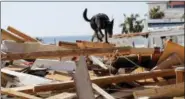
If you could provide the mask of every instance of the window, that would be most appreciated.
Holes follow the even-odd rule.
[[[184,5],[174,5],[173,8],[184,8]]]
[[[167,8],[171,8],[171,5],[167,4]]]

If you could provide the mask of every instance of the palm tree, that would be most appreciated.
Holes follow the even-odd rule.
[[[161,10],[160,12],[160,7],[158,6],[159,7],[155,7],[150,10],[149,13],[151,19],[160,19],[164,17],[164,14]]]
[[[126,23],[122,23],[121,25],[120,23],[120,27],[122,27],[122,33],[123,33],[127,34],[128,32],[126,25]]]
[[[134,27],[134,32],[141,32],[143,30],[144,26],[145,25],[141,25],[143,21],[144,20],[138,20],[140,21],[136,21],[136,25]]]
[[[122,27],[122,33],[128,34],[127,33],[141,32],[144,26],[141,25],[141,24],[143,20],[139,20],[138,22],[137,18],[140,16],[137,14],[131,14],[131,16],[130,17],[126,17],[125,13],[124,16],[125,18],[124,23],[120,24],[120,27]]]

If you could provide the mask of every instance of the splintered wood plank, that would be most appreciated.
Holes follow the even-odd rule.
[[[15,65],[17,66],[13,65],[9,65],[8,67],[4,67],[4,69],[7,69],[13,71],[17,71],[17,72],[22,70],[28,67],[26,66],[19,66]]]
[[[82,49],[89,48],[111,48],[116,46],[114,44],[110,44],[99,42],[93,42],[83,41],[77,40],[76,42],[78,47]]]
[[[24,43],[10,42],[5,42],[5,46],[7,47],[7,52],[16,53],[27,53],[34,52],[49,51],[64,50],[66,49],[55,45],[41,44],[33,42],[26,43],[28,42]],[[17,47],[19,48],[14,49],[12,48]]]
[[[180,96],[182,97],[175,97],[172,99],[185,99],[184,96]]]
[[[101,88],[97,85],[93,83],[92,82],[92,86],[94,90],[95,90],[106,99],[115,99],[115,98],[106,92]]]
[[[172,53],[174,53],[178,54],[178,55],[180,58],[182,62],[183,63],[185,59],[184,58],[184,46],[182,46],[176,43],[169,41],[167,41],[163,52],[158,61],[158,65],[159,64],[169,57]]]
[[[26,93],[34,93],[34,86],[32,85],[30,86],[24,86],[12,88],[9,88],[15,91],[18,91]]]
[[[72,99],[76,97],[76,94],[74,93],[68,93],[64,92],[64,93],[59,94],[52,96],[51,96],[45,99]]]
[[[73,78],[68,75],[65,75],[56,73],[54,74],[50,73],[46,75],[45,78],[52,79],[53,80],[64,81],[71,80]]]
[[[145,36],[149,34],[149,32],[144,33],[140,32],[139,33],[135,33],[123,34],[114,35],[113,37],[115,38],[119,38],[130,37],[141,36]]]
[[[94,56],[89,56],[92,61],[96,64],[99,64],[97,65],[106,70],[109,68],[107,67],[106,66],[106,65],[97,58]]]
[[[139,90],[141,90],[145,89],[145,88],[141,86],[142,87],[136,87],[131,89],[129,88],[125,88],[121,89],[116,92],[110,94],[113,96],[117,99],[133,99],[133,92]]]
[[[33,38],[18,30],[10,26],[8,26],[7,30],[8,30],[13,33],[23,38],[27,41],[36,42],[41,42]]]
[[[145,79],[158,77],[173,76],[175,75],[175,71],[172,69],[168,70],[159,70],[146,72],[133,74],[125,74],[110,76],[99,77],[93,78],[91,80],[92,82],[100,86],[104,86],[108,84],[124,82],[129,82],[142,79]],[[40,85],[38,85],[34,86],[34,91],[37,92],[42,92],[46,91],[57,90],[66,89],[74,87],[74,81],[63,81],[65,82],[51,83]],[[19,90],[22,91],[26,91],[29,89],[24,89],[26,90]]]
[[[76,43],[68,42],[63,41],[59,41],[58,45],[62,47],[74,49],[78,49],[79,48]]]
[[[87,67],[86,63],[85,58],[84,56],[80,56],[79,61],[78,61],[76,66],[77,66],[75,71],[74,78],[75,83],[76,87],[77,94],[79,99],[95,99],[93,92],[91,83],[89,75],[87,68]]]
[[[2,87],[6,87],[8,82],[13,82],[15,80],[13,79],[17,77],[1,72],[1,85]]]
[[[17,72],[9,70],[2,68],[1,71],[2,72],[9,75],[13,75],[13,76],[17,77],[21,84],[26,85],[33,85],[47,83],[54,81],[52,80],[51,80],[37,76],[32,75],[24,73]]]
[[[1,32],[2,40],[13,40],[17,42],[21,42],[22,43],[26,41],[22,38],[18,36],[14,35],[3,29],[1,29]]]
[[[47,51],[34,52],[24,53],[18,53],[4,54],[0,57],[2,57],[2,60],[8,60],[25,59],[32,59],[46,57],[61,57],[72,56],[87,55],[91,55],[104,54],[102,55],[113,53],[113,51],[117,50],[120,52],[118,53],[125,54],[153,54],[154,49],[152,48],[138,48],[122,47],[117,47],[113,48],[100,48],[84,49],[79,49],[63,50]]]
[[[18,92],[7,88],[6,89],[1,87],[1,94],[5,94],[19,98],[24,99],[43,99],[32,95],[30,95],[22,92]]]
[[[139,91],[136,91],[132,94],[134,94],[135,99],[138,99],[140,97],[149,97],[153,98],[166,97],[171,97],[180,96],[184,95],[184,81],[183,83],[168,85],[157,88],[152,89],[148,89]]]

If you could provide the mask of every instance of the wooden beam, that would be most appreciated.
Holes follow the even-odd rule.
[[[163,52],[158,61],[158,65],[159,64],[168,58],[172,53],[176,53],[180,58],[180,59],[182,62],[183,64],[185,62],[184,55],[184,46],[182,46],[176,43],[169,41],[167,41]]]
[[[114,44],[110,44],[99,42],[93,42],[83,41],[77,40],[76,42],[78,47],[82,49],[89,48],[111,48],[116,46]]]
[[[12,96],[23,99],[43,99],[32,95],[31,95],[21,92],[17,92],[13,90],[6,88],[2,88],[1,86],[1,94],[6,94],[10,96]]]
[[[167,70],[163,70],[149,71],[141,73],[125,74],[110,76],[106,76],[102,77],[94,78],[91,79],[92,83],[94,83],[98,85],[98,86],[102,86],[114,83],[127,82],[131,82],[137,80],[152,78],[158,77],[173,76],[175,75],[175,71],[172,69],[165,69]],[[41,92],[55,90],[59,90],[66,89],[74,87],[74,81],[66,81],[62,82],[54,83],[50,83],[43,85],[38,85],[34,86],[34,89],[35,92]],[[26,89],[22,89],[18,88],[20,89],[16,89],[14,90],[20,91],[24,91],[24,92],[29,90],[29,91],[34,90],[32,89],[28,88]]]
[[[5,45],[7,49],[6,50],[7,52],[16,53],[27,53],[34,52],[49,51],[63,50],[67,50],[66,49],[59,46],[54,45],[42,44],[37,43],[33,42],[25,43],[9,42],[4,42],[4,46]],[[17,48],[14,48],[15,47]]]
[[[95,99],[93,92],[92,86],[89,75],[88,70],[86,64],[85,58],[84,56],[80,56],[79,59],[79,60],[76,65],[77,66],[75,71],[74,78],[76,89],[78,98],[81,99]]]
[[[157,88],[152,89],[148,89],[139,91],[136,91],[132,94],[134,94],[135,99],[138,99],[140,97],[145,97],[156,98],[167,97],[171,97],[180,96],[184,95],[184,81],[183,83],[168,85]]]
[[[13,33],[23,38],[27,41],[35,42],[39,42],[39,41],[33,38],[18,30],[10,26],[8,26],[7,30],[8,30]]]
[[[99,64],[97,65],[106,70],[108,70],[108,67],[102,62],[97,58],[94,56],[89,56],[91,60],[92,61],[96,64]]]
[[[58,45],[62,47],[73,49],[79,49],[79,48],[76,43],[68,42],[63,41],[59,41]]]
[[[175,97],[172,99],[184,99],[184,96],[179,96],[181,97]]]
[[[181,60],[178,54],[174,53],[172,54],[168,57],[167,58],[167,59],[163,61],[152,69],[153,70],[162,69],[160,70],[164,69],[168,69],[173,67],[172,66],[180,64],[182,64],[180,60]]]
[[[117,47],[115,48],[100,48],[84,49],[77,49],[65,50],[49,51],[35,52],[25,53],[21,53],[17,54],[19,53],[6,54],[1,56],[2,58],[2,60],[8,60],[25,59],[32,59],[46,57],[60,57],[73,56],[86,55],[84,56],[89,55],[106,54],[113,53],[113,51],[117,50],[120,52],[118,53],[125,54],[153,54],[154,50],[153,48],[137,48]]]
[[[135,33],[123,34],[114,35],[113,37],[115,38],[119,38],[130,37],[141,36],[145,36],[149,34],[149,32],[145,32],[147,33]]]
[[[97,85],[93,83],[92,82],[92,86],[94,90],[95,90],[106,99],[115,99],[115,98],[106,92],[101,88]]]
[[[53,82],[53,80],[51,80],[41,77],[37,76],[24,73],[17,72],[2,68],[1,71],[2,72],[6,74],[15,76],[21,84],[26,86],[27,85],[35,85],[40,84]]]
[[[22,43],[26,41],[22,38],[14,35],[3,29],[1,29],[1,32],[2,40],[13,40],[17,42],[21,42]]]
[[[76,94],[74,93],[68,93],[64,92],[64,93],[59,94],[52,96],[51,96],[45,99],[72,99],[76,97]]]
[[[185,70],[184,66],[182,67],[178,67],[175,69],[176,75],[176,83],[180,83],[184,82],[184,75],[185,71],[184,68]]]

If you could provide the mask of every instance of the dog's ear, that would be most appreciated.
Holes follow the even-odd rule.
[[[114,19],[112,19],[111,23],[113,26],[114,22]]]

